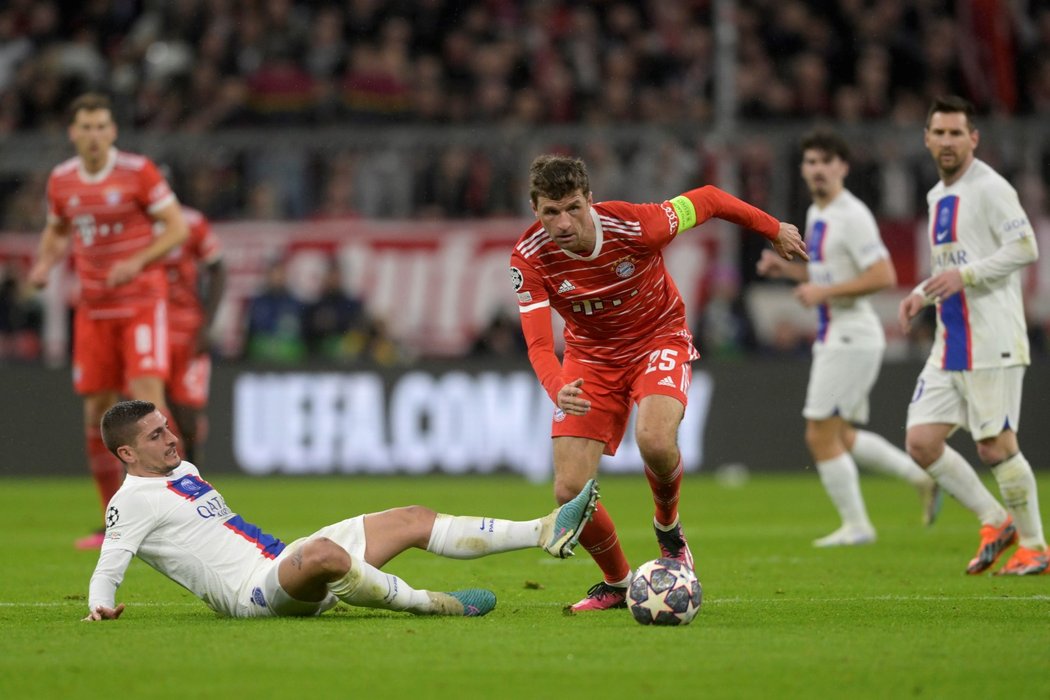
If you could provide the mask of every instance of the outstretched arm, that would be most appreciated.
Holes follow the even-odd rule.
[[[91,579],[89,589],[89,613],[82,621],[95,621],[119,618],[125,608],[123,604],[115,605],[116,592],[133,557],[130,551],[122,549],[104,547],[100,554],[99,559]]]
[[[714,216],[755,231],[770,240],[776,253],[787,260],[795,258],[809,260],[799,230],[792,224],[779,221],[763,211],[711,185],[708,185],[685,193],[669,201],[679,217],[679,231],[701,224]]]

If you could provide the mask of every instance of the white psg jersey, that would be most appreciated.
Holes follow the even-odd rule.
[[[218,491],[201,478],[194,464],[183,461],[168,477],[137,477],[129,474],[110,502],[107,511],[107,527],[101,555],[111,549],[121,549],[136,555],[152,567],[188,589],[216,611],[233,616],[241,589],[258,566],[274,559],[286,546],[279,539],[266,534],[231,511]]]
[[[1021,206],[1016,191],[1006,180],[983,161],[975,159],[960,179],[948,187],[940,181],[927,195],[930,222],[928,234],[931,246],[931,266],[933,274],[974,263],[990,256],[1006,244],[1027,237],[1034,242],[1033,229]],[[1014,271],[1003,278],[970,286],[937,304],[937,331],[928,364],[947,370],[965,370],[1026,365],[1030,362],[1028,340],[1024,315],[1020,272]]]
[[[889,254],[880,237],[875,219],[867,206],[848,190],[844,190],[823,209],[811,203],[806,216],[806,231],[807,249],[810,259],[807,266],[808,276],[812,283],[825,286],[844,282],[853,279],[879,260],[889,258]],[[837,297],[818,306],[818,325],[815,343],[841,347],[884,347],[885,339],[881,322],[871,306],[868,295],[852,297]]]

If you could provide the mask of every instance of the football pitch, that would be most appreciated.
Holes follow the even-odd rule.
[[[966,577],[962,572],[977,543],[977,522],[955,502],[948,500],[935,527],[921,528],[918,497],[903,483],[865,476],[861,483],[880,539],[871,546],[817,551],[809,543],[838,524],[813,470],[790,476],[755,475],[743,485],[730,486],[704,475],[686,475],[681,509],[704,591],[703,607],[692,625],[679,628],[642,627],[624,609],[567,617],[562,607],[580,598],[600,576],[585,552],[561,562],[536,549],[459,562],[412,550],[385,567],[417,587],[444,590],[477,585],[497,592],[498,608],[484,618],[427,618],[341,606],[317,619],[221,619],[184,590],[135,560],[117,596],[128,608],[118,622],[81,623],[96,553],[74,551],[70,543],[94,520],[94,493],[88,479],[0,480],[4,495],[0,524],[7,537],[0,593],[0,697],[10,700],[25,698],[429,698],[937,698],[1050,697],[1050,577]],[[550,488],[513,477],[268,478],[217,475],[209,479],[241,516],[288,541],[352,514],[419,502],[443,512],[527,519],[551,510]],[[633,566],[657,555],[647,486],[640,476],[603,478],[602,493]],[[1044,514],[1050,507],[1050,476],[1041,475]]]

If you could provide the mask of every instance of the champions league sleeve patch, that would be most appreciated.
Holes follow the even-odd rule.
[[[515,292],[519,292],[523,285],[524,281],[521,271],[516,267],[510,267],[510,273],[511,279]]]

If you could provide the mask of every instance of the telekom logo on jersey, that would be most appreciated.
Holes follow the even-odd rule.
[[[427,473],[435,470],[448,473],[488,473],[504,468],[538,481],[550,478],[551,468],[550,430],[554,406],[530,371],[486,372],[475,375],[455,370],[440,375],[410,370],[388,383],[377,373],[323,373],[241,374],[234,387],[234,453],[239,466],[248,473]],[[704,372],[695,372],[689,391],[689,407],[678,434],[686,468],[698,469],[703,459],[702,438],[712,391],[712,378]],[[633,440],[633,420],[615,458],[604,458],[602,472],[642,472],[642,464]]]

